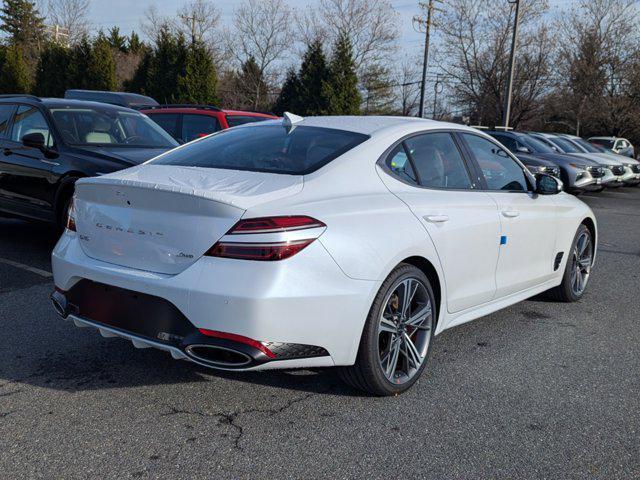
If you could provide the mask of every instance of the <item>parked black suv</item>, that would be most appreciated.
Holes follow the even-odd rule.
[[[109,173],[141,163],[177,146],[177,142],[153,121],[135,110],[101,103],[63,99],[51,99],[28,96],[0,95],[0,214],[30,218],[64,225],[69,202],[73,193],[75,181],[79,178]]]

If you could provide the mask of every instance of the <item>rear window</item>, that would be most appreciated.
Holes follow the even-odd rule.
[[[335,129],[303,126],[286,127],[281,125],[256,125],[234,129],[225,130],[172,151],[152,161],[153,164],[186,166],[241,170],[301,175],[313,172],[368,139],[367,135]]]
[[[272,120],[272,118],[258,116],[242,115],[227,115],[227,121],[229,128],[245,124],[250,123],[260,122],[268,120]]]

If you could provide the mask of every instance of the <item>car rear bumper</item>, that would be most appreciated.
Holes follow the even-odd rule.
[[[173,275],[158,274],[115,265],[90,258],[82,251],[76,234],[66,231],[53,252],[52,263],[56,288],[72,305],[81,304],[80,310],[67,312],[73,320],[131,340],[168,351],[175,357],[188,359],[210,367],[239,370],[343,365],[354,364],[362,329],[371,303],[379,287],[379,282],[354,280],[344,274],[319,242],[314,242],[298,255],[280,262],[261,262],[203,257],[179,274]],[[229,368],[201,361],[187,347],[200,344],[239,349],[252,359],[249,363]],[[245,337],[273,347],[306,352],[297,358],[282,355],[266,359],[240,346],[202,335],[200,329]],[[306,348],[325,354],[307,357]],[[118,293],[101,293],[100,288],[114,289]],[[150,317],[139,324],[131,319]],[[136,294],[139,306],[133,307]],[[87,283],[99,288],[86,288]]]

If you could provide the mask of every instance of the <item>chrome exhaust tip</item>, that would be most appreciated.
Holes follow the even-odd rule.
[[[246,354],[237,350],[215,345],[197,344],[187,345],[185,349],[186,354],[197,361],[222,368],[238,368],[246,366],[253,362],[253,358]]]
[[[65,319],[69,316],[68,308],[68,304],[66,299],[63,294],[57,291],[53,292],[50,297],[54,309],[58,315]]]

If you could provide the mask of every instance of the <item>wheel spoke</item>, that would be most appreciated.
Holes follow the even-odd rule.
[[[391,379],[396,369],[400,352],[400,348],[402,344],[401,338],[398,336],[392,344],[388,362],[385,371],[387,377]]]
[[[428,302],[424,307],[408,319],[406,323],[406,326],[417,327],[425,321],[431,314],[431,306]]]
[[[402,283],[403,287],[403,292],[401,312],[402,315],[408,315],[412,299],[414,294],[418,287],[418,283],[413,281],[412,279],[408,279]]]
[[[591,256],[587,256],[580,259],[578,263],[584,269],[585,269],[591,266],[592,257]]]
[[[409,336],[408,336],[406,332],[403,335],[405,350],[405,355],[408,361],[413,364],[414,368],[418,369],[422,362],[422,358]]]
[[[397,327],[395,323],[391,320],[383,316],[380,321],[380,326],[379,324],[380,332],[387,332],[395,334],[397,330]]]

